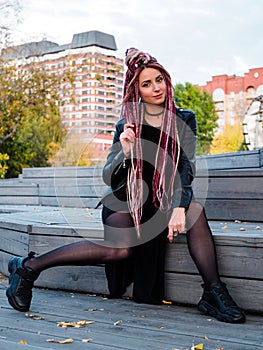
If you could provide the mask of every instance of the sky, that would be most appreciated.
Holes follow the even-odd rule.
[[[227,74],[243,76],[249,69],[263,66],[262,20],[263,6],[263,0],[117,0],[22,0],[22,9],[19,15],[20,22],[16,27],[15,43],[38,41],[44,38],[55,42],[60,45],[70,43],[74,34],[92,30],[96,30],[114,35],[118,49],[117,54],[124,58],[126,49],[130,47],[136,47],[156,57],[159,62],[165,66],[171,75],[173,83],[183,83],[187,81],[193,84],[203,85],[215,75]]]

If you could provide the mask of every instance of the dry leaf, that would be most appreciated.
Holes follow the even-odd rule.
[[[257,227],[254,229],[259,230],[261,229],[261,226],[255,226]]]
[[[226,225],[222,227],[224,228],[222,229],[228,229],[228,226]]]
[[[61,344],[64,344],[73,343],[73,339],[71,338],[69,338],[64,340],[48,339],[45,341],[50,342]]]
[[[20,340],[19,343],[20,344],[26,345],[28,343],[26,341],[22,340]]]
[[[25,317],[31,318],[35,320],[45,320],[45,318],[40,316],[38,316],[31,314],[27,314],[26,312]]]
[[[242,227],[241,226],[240,231],[246,231],[246,228]]]
[[[165,305],[172,305],[172,302],[170,301],[162,300],[162,303]]]
[[[241,221],[240,220],[236,220],[233,222],[237,223],[241,223]]]
[[[207,340],[209,339],[208,336],[204,336],[204,339]]]
[[[68,328],[66,327],[71,327],[80,328],[84,326],[85,325],[91,324],[95,322],[93,321],[88,321],[82,320],[84,321],[72,322],[58,322],[57,325],[59,327]]]
[[[82,339],[82,342],[87,343],[92,341],[92,339],[90,338],[86,339]]]
[[[201,343],[197,345],[191,347],[191,350],[203,350],[203,344]]]
[[[115,322],[114,325],[115,326],[120,324],[121,322],[122,324],[122,320],[119,320]]]

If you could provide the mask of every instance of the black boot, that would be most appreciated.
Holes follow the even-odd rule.
[[[216,317],[219,321],[231,323],[244,323],[246,320],[245,314],[242,311],[234,301],[230,295],[227,289],[225,284],[221,282],[215,285],[209,290],[205,288],[201,299],[198,305],[198,309],[201,313],[210,315],[211,316]]]
[[[38,278],[39,275],[40,274],[27,267],[23,267],[25,262],[33,257],[35,253],[30,252],[28,256],[22,258],[16,257],[10,258],[8,265],[8,269],[10,274],[9,279],[9,285],[6,291],[6,295],[11,306],[15,309],[19,311],[28,311],[30,307],[32,296],[32,290],[34,281]]]

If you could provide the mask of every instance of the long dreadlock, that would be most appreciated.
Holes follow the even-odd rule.
[[[171,200],[174,180],[178,164],[180,147],[176,121],[176,110],[173,95],[173,90],[170,75],[161,64],[159,64],[155,58],[148,54],[131,47],[126,52],[126,58],[125,62],[128,68],[125,76],[123,98],[122,111],[121,115],[127,123],[132,123],[135,127],[135,133],[136,137],[134,143],[131,156],[131,167],[128,178],[127,192],[128,196],[128,203],[133,220],[138,233],[142,212],[143,197],[142,174],[142,146],[140,137],[142,130],[143,119],[144,115],[139,93],[139,76],[142,70],[146,68],[153,68],[160,71],[166,83],[166,98],[164,106],[164,113],[162,121],[160,136],[155,162],[155,168],[153,178],[153,199],[155,206],[160,208],[161,211],[165,211],[171,207]],[[169,182],[165,175],[169,157],[171,157],[172,162],[171,174],[169,174]]]

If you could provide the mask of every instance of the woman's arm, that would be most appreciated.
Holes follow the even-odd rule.
[[[122,119],[116,123],[116,130],[114,136],[112,145],[105,165],[102,174],[104,182],[109,186],[111,186],[113,190],[118,188],[126,181],[129,165],[130,167],[130,147],[132,147],[132,143],[134,138],[134,133],[128,124],[124,124],[124,120]]]
[[[168,226],[169,230],[168,237],[169,241],[173,240],[174,230],[182,234],[185,230],[185,214],[190,204],[193,195],[192,184],[195,174],[195,168],[196,136],[196,119],[195,114],[191,111],[181,109],[177,109],[177,123],[180,141],[180,147],[181,151],[178,166],[178,173],[175,180],[174,191],[172,199],[172,206],[173,210],[170,221]]]

